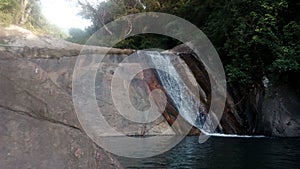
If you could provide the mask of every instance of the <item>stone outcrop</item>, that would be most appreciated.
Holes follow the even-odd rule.
[[[113,78],[123,78],[127,76],[126,70],[129,70],[133,68],[139,68],[141,67],[140,63],[124,63],[118,64],[117,60],[112,61],[112,60],[108,58],[106,62],[104,58],[104,62],[100,66],[102,71],[98,71],[96,77],[96,82],[95,86],[96,90],[96,97],[102,114],[106,119],[109,124],[118,131],[126,135],[134,136],[147,135],[160,135],[170,126],[167,120],[161,116],[161,117],[150,123],[144,124],[131,121],[120,115],[116,107],[116,102],[121,102],[123,101],[118,99],[122,97],[116,97],[114,101],[112,99],[111,87]],[[129,92],[130,102],[134,108],[141,111],[145,111],[150,107],[149,96],[150,91],[158,88],[157,83],[154,75],[151,70],[142,71],[136,75],[129,86]],[[115,75],[116,70],[117,68],[122,70],[118,76]],[[172,132],[167,134],[175,134],[176,130]],[[121,86],[125,84],[116,84],[114,85]]]
[[[47,58],[49,59],[54,58],[58,59],[64,57],[73,57],[84,53],[81,51],[84,45],[81,45],[65,41],[61,39],[54,38],[50,36],[42,35],[38,36],[27,30],[23,28],[16,26],[12,26],[5,28],[0,28],[0,49],[10,51],[21,54],[24,58]],[[107,53],[112,54],[130,54],[134,52],[134,50],[126,49],[121,49],[104,47],[92,46],[85,46],[84,54],[92,54],[94,53],[103,54]]]
[[[118,162],[109,154],[95,144],[85,133],[82,129],[76,117],[72,104],[72,100],[64,85],[59,84],[59,80],[55,81],[55,76],[52,77],[37,64],[19,55],[10,52],[0,51],[0,130],[1,135],[0,140],[1,155],[0,162],[2,167],[9,168],[90,168],[120,168]]]
[[[225,106],[223,115],[220,124],[219,130],[224,133],[233,134],[262,135],[278,137],[300,137],[300,118],[299,113],[300,107],[299,90],[296,89],[299,85],[299,81],[291,82],[290,81],[268,87],[263,85],[263,83],[254,85],[251,88],[248,95],[242,95],[238,87],[231,84],[228,84],[226,105]],[[169,51],[175,53],[183,59],[193,73],[199,85],[203,89],[202,96],[202,102],[206,104],[209,108],[210,102],[210,83],[205,69],[203,65],[190,48],[184,45],[181,45]]]
[[[257,116],[257,121],[256,132],[262,134],[274,136],[287,137],[300,137],[300,98],[295,88],[294,88],[289,84],[283,84],[285,85],[280,85],[276,87],[270,87],[266,89],[266,93],[262,105],[262,110]]]

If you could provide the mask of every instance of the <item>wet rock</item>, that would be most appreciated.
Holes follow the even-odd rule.
[[[280,85],[275,87],[271,87],[266,90],[266,94],[262,106],[262,112],[258,116],[258,123],[256,128],[256,132],[267,135],[283,137],[296,137],[300,136],[300,98],[296,91],[296,89],[287,84],[284,85]]]
[[[199,87],[198,86],[198,91],[194,91],[199,93],[199,97],[201,102],[202,103],[206,106],[206,110],[208,110],[210,106],[211,102],[211,86],[209,77],[205,67],[201,61],[197,58],[195,53],[187,46],[183,44],[176,47],[170,50],[169,52],[179,55],[181,59],[185,62],[192,74],[195,78]],[[235,108],[235,104],[233,99],[229,93],[227,93],[227,97],[225,105],[223,114],[219,125],[216,132],[220,132],[234,134],[242,134],[243,132],[243,123],[242,119],[238,113],[237,109]],[[214,81],[214,79],[210,80]]]
[[[239,86],[228,83],[226,103],[218,131],[230,134],[264,135],[279,137],[300,137],[300,112],[299,114],[300,107],[299,92],[297,92],[297,87],[293,86],[299,86],[299,82],[287,82],[284,84],[277,84],[270,87],[266,86],[266,78],[263,83],[253,85],[246,96],[241,94]],[[209,78],[204,66],[189,47],[185,45],[180,45],[169,51],[178,55],[184,60],[192,72],[203,92],[200,92],[201,101],[208,107],[210,106],[210,91],[211,91]]]

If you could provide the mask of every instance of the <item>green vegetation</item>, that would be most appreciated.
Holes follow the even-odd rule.
[[[87,34],[86,31],[84,31],[78,28],[70,28],[69,31],[70,38],[69,36],[66,40],[70,41],[71,42],[82,44],[85,44],[87,39],[89,38],[88,32]]]
[[[237,82],[247,86],[254,84],[261,80],[263,76],[279,76],[291,72],[299,71],[300,51],[300,19],[297,14],[300,8],[296,1],[282,0],[270,1],[272,0],[258,0],[256,1],[244,0],[232,1],[222,5],[222,8],[217,8],[210,16],[204,30],[217,47],[222,58],[226,66],[227,77],[230,82]]]
[[[299,73],[300,49],[300,3],[296,0],[205,0],[201,1],[197,0],[182,0],[178,1],[166,0],[162,1],[156,0],[110,0],[94,6],[86,2],[82,3],[79,1],[82,7],[81,15],[85,18],[93,20],[93,25],[88,30],[83,38],[82,42],[94,32],[109,22],[121,16],[135,13],[148,11],[163,12],[173,14],[188,20],[200,28],[210,39],[218,51],[225,68],[227,75],[228,81],[246,89],[261,82],[264,76],[269,77],[273,82],[276,79],[289,78],[290,73],[294,75]],[[147,48],[170,48],[176,46],[178,43],[172,39],[156,35],[139,35],[127,39],[117,44],[117,47],[140,49]],[[102,45],[106,45],[104,41]]]
[[[63,38],[67,37],[66,36],[59,28],[54,25],[49,23],[42,14],[41,11],[41,5],[39,0],[0,0],[0,26],[8,26],[11,24],[19,25],[28,29],[36,33],[45,33],[58,37]]]

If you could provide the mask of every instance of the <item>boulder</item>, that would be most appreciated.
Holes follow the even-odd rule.
[[[0,146],[1,150],[0,157],[1,166],[5,168],[87,168],[121,168],[115,158],[96,145],[85,133],[80,126],[73,108],[71,96],[64,86],[55,81],[56,76],[51,78],[47,72],[42,69],[39,65],[19,55],[10,52],[0,51]]]

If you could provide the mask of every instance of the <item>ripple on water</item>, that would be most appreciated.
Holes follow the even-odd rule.
[[[237,138],[211,137],[209,140],[202,144],[198,144],[198,137],[194,136],[185,138],[182,142],[168,152],[154,157],[142,159],[132,159],[121,157],[117,157],[124,168],[180,168],[194,168],[201,169],[208,168],[215,169],[219,168],[226,169],[238,168],[249,169],[271,168],[278,169],[286,168],[293,169],[298,169],[300,165],[300,138],[275,138]]]

